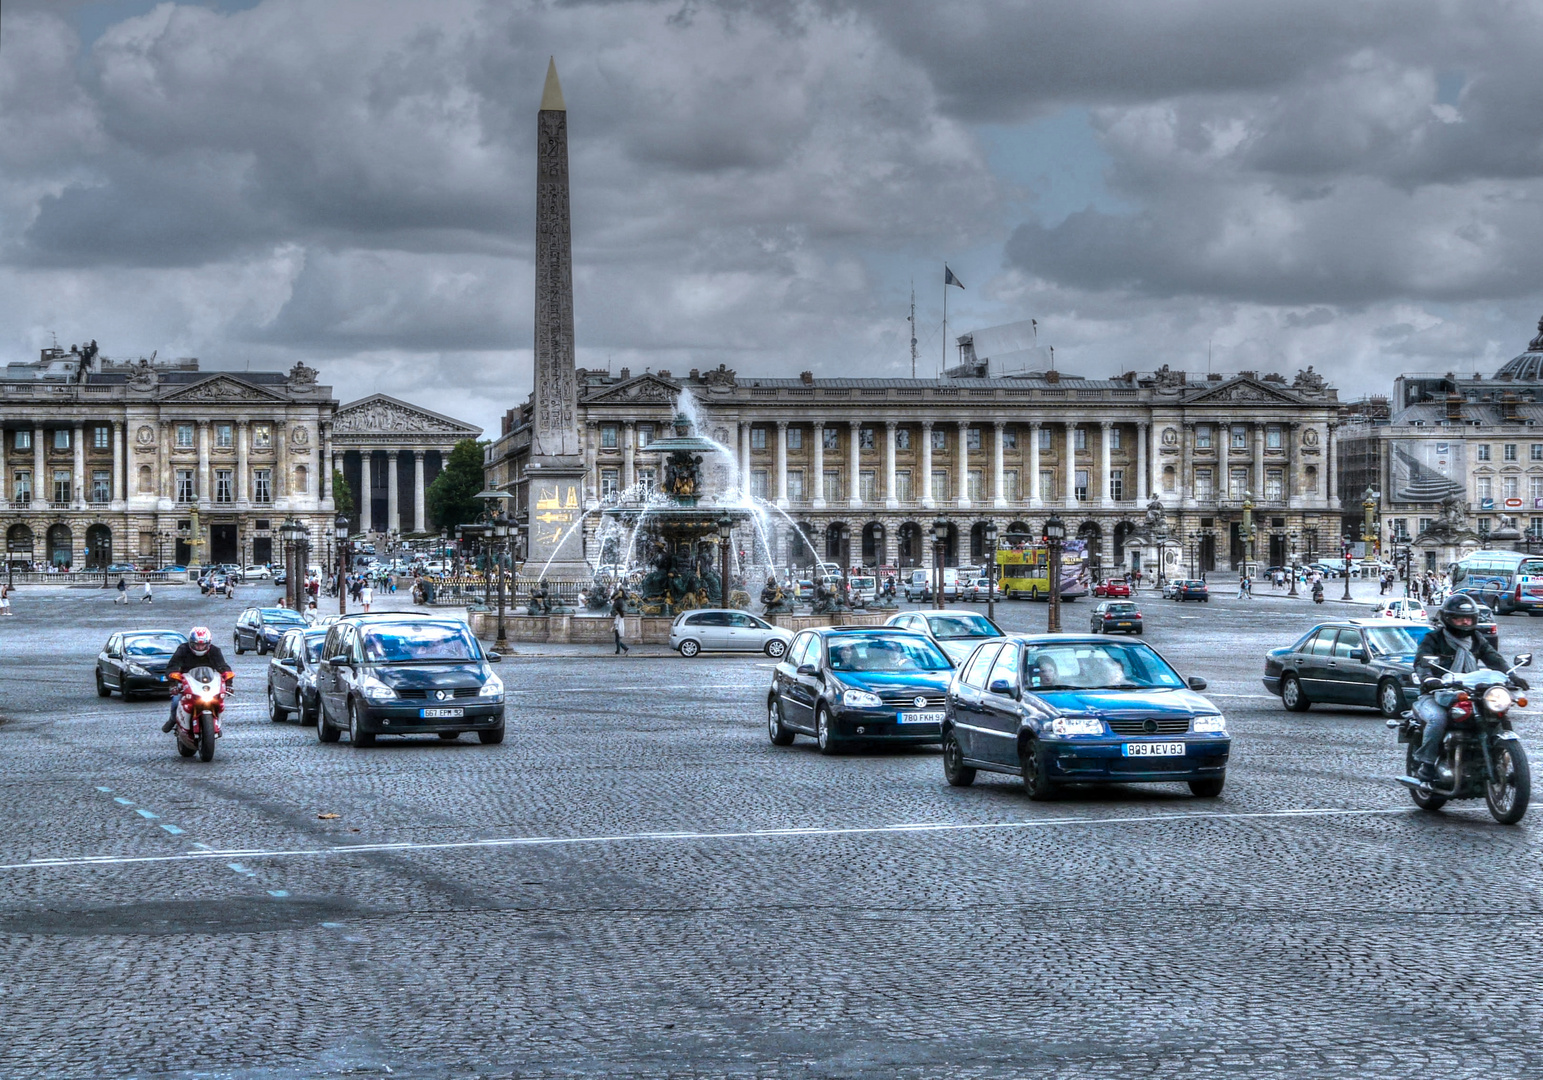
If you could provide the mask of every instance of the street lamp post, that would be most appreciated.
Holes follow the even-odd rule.
[[[1058,633],[1061,629],[1061,549],[1065,534],[1065,523],[1057,516],[1052,515],[1044,524],[1044,536],[1048,550],[1049,606],[1047,625],[1047,632]]]
[[[1252,491],[1245,491],[1242,506],[1243,517],[1239,537],[1243,544],[1243,564],[1242,573],[1244,577],[1250,577],[1250,566],[1254,561],[1254,546],[1255,532],[1253,520],[1254,503]]]
[[[733,520],[726,516],[716,522],[719,541],[720,557],[720,603],[723,608],[730,608],[730,592],[729,575]]]
[[[498,613],[497,634],[494,645],[495,651],[504,652],[508,650],[505,625],[504,552],[506,548],[509,526],[508,517],[501,508],[492,518],[492,526],[497,545],[498,601]]]
[[[943,584],[944,552],[950,524],[946,519],[938,518],[933,522],[934,544],[934,608],[939,610],[943,609]]]
[[[1299,595],[1297,587],[1297,583],[1299,564],[1297,547],[1298,535],[1295,531],[1288,533],[1288,542],[1291,546],[1290,557],[1290,588],[1287,596],[1295,597]]]
[[[334,522],[334,533],[336,541],[338,565],[337,576],[338,612],[341,616],[347,613],[347,596],[348,540],[350,529],[349,517],[343,514],[338,514]]]
[[[994,583],[997,567],[997,560],[996,556],[998,528],[994,520],[987,519],[984,526],[984,533],[989,561],[987,567],[988,591],[988,619],[994,621]]]
[[[300,535],[305,529],[295,518],[290,516],[279,527],[284,554],[285,580],[285,601],[287,606],[294,610],[300,609],[296,599],[296,591],[295,554]]]

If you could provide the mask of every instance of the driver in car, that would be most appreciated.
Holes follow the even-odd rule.
[[[180,682],[182,674],[201,667],[211,668],[221,674],[227,688],[233,685],[234,673],[218,646],[214,645],[210,631],[205,627],[193,627],[187,640],[175,650],[167,665],[167,676],[175,682]],[[175,729],[179,695],[173,692],[171,700],[171,710],[169,719],[162,727],[163,732],[168,733]]]
[[[1028,686],[1032,689],[1045,689],[1052,688],[1056,685],[1058,678],[1057,668],[1053,660],[1046,654],[1026,661],[1027,680]]]

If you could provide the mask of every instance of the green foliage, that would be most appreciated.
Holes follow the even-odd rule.
[[[483,510],[480,500],[475,497],[484,487],[483,444],[473,439],[463,439],[457,443],[445,463],[444,468],[426,490],[426,504],[430,517],[438,526],[450,528],[476,520]]]
[[[355,509],[353,494],[341,470],[333,469],[332,488],[333,496],[337,513],[351,517]]]

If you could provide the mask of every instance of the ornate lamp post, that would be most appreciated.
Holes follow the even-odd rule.
[[[720,557],[720,603],[723,608],[729,608],[731,595],[729,579],[730,561],[730,547],[732,539],[733,520],[725,515],[716,522]]]
[[[994,584],[997,568],[997,545],[998,527],[995,521],[989,519],[985,522],[983,531],[989,561],[987,566],[988,590],[988,619],[994,620]]]
[[[336,541],[338,562],[337,575],[338,612],[341,616],[347,613],[347,582],[350,523],[347,515],[338,514],[334,522],[334,534]]]
[[[951,522],[939,517],[933,524],[934,552],[934,608],[939,610],[943,609],[943,574],[946,542]]]
[[[1065,523],[1057,516],[1053,515],[1044,522],[1044,537],[1048,551],[1049,605],[1047,632],[1058,633],[1061,629],[1061,551],[1066,532]]]
[[[1255,506],[1252,491],[1245,491],[1242,506],[1243,519],[1238,538],[1243,542],[1244,547],[1242,572],[1245,577],[1250,576],[1250,565],[1254,560],[1254,546],[1255,532],[1253,520],[1253,511]]]
[[[291,516],[281,523],[279,530],[283,547],[286,582],[285,597],[286,605],[295,610],[299,610],[299,605],[296,599],[295,553],[299,542],[299,537],[304,531],[304,526]]]
[[[1287,596],[1294,597],[1298,596],[1297,582],[1299,565],[1297,544],[1299,535],[1293,531],[1288,533],[1288,542],[1290,546],[1289,558],[1290,568],[1290,588]]]
[[[498,581],[498,611],[497,634],[494,645],[495,651],[504,652],[508,650],[505,626],[505,605],[504,566],[509,530],[509,520],[501,508],[492,518],[491,526],[495,537]]]

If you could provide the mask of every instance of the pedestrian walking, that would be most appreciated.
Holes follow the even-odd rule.
[[[147,578],[143,584],[143,591],[141,599],[141,603],[149,603],[153,604],[153,600],[152,587],[150,582]]]
[[[116,586],[116,594],[113,601],[116,606],[119,602],[128,605],[126,580],[121,576]]]
[[[10,587],[6,585],[0,585],[0,617],[12,615],[10,595]]]
[[[615,655],[627,654],[630,650],[624,640],[626,607],[624,593],[618,588],[612,598],[613,630],[615,642]]]
[[[362,605],[363,612],[369,613],[373,596],[373,589],[371,585],[366,582],[360,592],[360,601]]]

